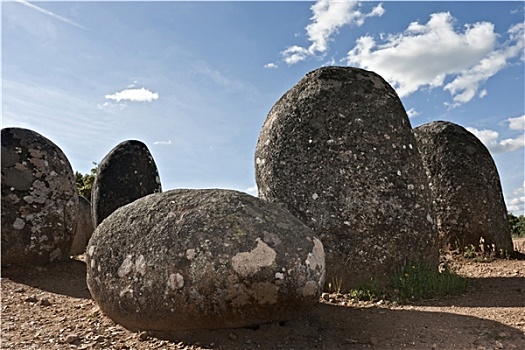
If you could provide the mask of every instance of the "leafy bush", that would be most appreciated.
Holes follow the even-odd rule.
[[[520,237],[525,237],[525,217],[524,215],[516,216],[513,214],[509,212],[508,215],[509,224],[511,229],[511,233],[513,236]]]
[[[98,168],[98,164],[95,162],[92,163],[96,166],[91,169],[90,173],[82,175],[80,172],[76,171],[74,175],[75,177],[78,193],[86,198],[91,201],[91,193],[93,184],[95,180],[96,175]]]
[[[373,281],[369,281],[348,292],[348,297],[360,300],[371,300],[386,299],[401,302],[436,298],[465,292],[468,286],[468,280],[456,274],[449,269],[447,265],[441,265],[439,269],[433,268],[421,263],[414,263],[406,266],[398,273],[391,278],[386,288],[381,288],[379,283]]]

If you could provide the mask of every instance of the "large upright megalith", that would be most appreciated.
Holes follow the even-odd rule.
[[[102,221],[114,211],[120,207],[132,202],[137,199],[156,192],[161,192],[161,184],[156,164],[148,148],[143,142],[136,140],[128,140],[120,143],[111,150],[99,164],[92,190],[92,196],[91,200],[93,221],[96,228]]]
[[[255,154],[256,178],[260,198],[282,205],[313,229],[325,246],[327,266],[327,282],[345,289],[371,279],[385,281],[385,277],[410,261],[426,262],[437,267],[438,257],[437,238],[427,179],[407,115],[401,102],[393,88],[374,72],[350,67],[324,67],[309,73],[290,90],[283,95],[270,111],[260,133]]]
[[[78,199],[76,185],[70,163],[60,148],[47,138],[32,130],[14,127],[1,129],[1,138],[1,264],[22,264],[39,265],[68,257],[78,215]]]
[[[493,250],[493,243],[498,254],[500,249],[507,251],[512,251],[513,247],[500,180],[496,166],[488,150],[476,136],[461,126],[450,122],[436,121],[416,127],[414,130],[425,165],[432,191],[435,205],[438,229],[444,245],[462,249],[467,246],[473,245],[476,249]]]

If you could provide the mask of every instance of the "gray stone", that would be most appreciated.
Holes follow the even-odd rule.
[[[324,257],[323,246],[310,229],[281,207],[241,192],[215,189],[211,190],[176,190],[150,195],[118,209],[97,227],[87,247],[87,283],[92,296],[105,314],[129,329],[172,333],[182,330],[246,327],[268,322],[288,320],[304,313],[317,303],[324,283]]]
[[[118,208],[146,195],[162,191],[158,171],[154,160],[146,145],[140,141],[134,140],[128,140],[120,143],[109,152],[99,164],[97,174],[92,189],[92,216],[95,227],[114,211]]]
[[[1,191],[2,200],[1,207],[1,264],[30,264],[39,265],[64,258],[68,256],[77,219],[78,203],[76,186],[71,165],[62,150],[50,140],[34,131],[21,128],[4,128],[1,132],[1,172],[2,176]]]
[[[418,141],[433,194],[436,211],[438,230],[442,239],[442,245],[454,248],[463,248],[471,244],[480,250],[480,238],[484,241],[484,249],[492,249],[492,244],[496,245],[496,250],[502,249],[509,251],[513,250],[511,235],[500,180],[496,166],[488,150],[477,137],[464,128],[454,123],[442,121],[436,121],[415,128],[414,132]]]
[[[386,277],[410,261],[424,262],[437,267],[438,261],[437,236],[427,179],[407,115],[395,91],[379,75],[365,70],[348,67],[324,67],[309,73],[281,98],[272,108],[261,130],[255,153],[256,178],[260,198],[280,204],[313,229],[324,244],[327,264],[327,284],[346,290],[371,279],[381,282],[388,281]]]
[[[94,230],[94,228],[91,211],[91,204],[89,200],[83,196],[79,196],[79,208],[78,219],[70,251],[70,255],[78,255],[84,253],[88,242]]]

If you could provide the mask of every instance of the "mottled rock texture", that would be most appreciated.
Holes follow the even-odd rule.
[[[77,220],[78,202],[76,186],[71,166],[65,155],[57,145],[35,131],[21,128],[4,128],[1,132],[1,247],[1,265],[13,263],[41,265],[68,256]]]
[[[72,242],[70,251],[70,255],[78,255],[84,253],[88,242],[94,230],[94,228],[91,211],[91,204],[89,200],[83,196],[79,196],[79,207],[78,218],[74,236]]]
[[[92,190],[92,214],[95,227],[97,226],[116,209],[137,199],[156,192],[161,192],[161,184],[157,168],[154,160],[146,145],[140,141],[134,140],[128,140],[120,143],[109,152],[99,164]]]
[[[386,276],[410,261],[426,262],[437,266],[438,258],[437,236],[427,179],[407,115],[395,91],[379,75],[365,70],[348,67],[324,67],[309,73],[290,90],[273,106],[261,130],[255,153],[256,178],[260,198],[282,205],[314,230],[324,244],[327,267],[327,282],[344,290],[373,279],[384,282]]]
[[[438,230],[445,246],[460,248],[470,245],[480,249],[480,238],[484,240],[484,249],[492,249],[492,243],[499,249],[512,251],[513,247],[505,202],[502,193],[501,183],[496,166],[489,152],[477,137],[461,126],[450,122],[436,121],[418,127],[414,129],[431,185],[436,211]]]
[[[228,190],[174,190],[147,196],[117,210],[97,227],[87,247],[87,282],[92,295],[104,313],[127,328],[167,332],[192,329],[208,329],[242,327],[290,319],[302,314],[318,302],[324,281],[324,255],[322,243],[313,236],[313,231],[281,207],[240,192]]]

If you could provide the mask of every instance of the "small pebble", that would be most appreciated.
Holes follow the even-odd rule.
[[[69,334],[69,335],[65,337],[64,342],[70,344],[74,343],[75,342],[80,339],[79,338],[78,335],[74,334]]]
[[[32,295],[23,300],[26,302],[36,302],[39,300],[34,296],[36,295]]]
[[[373,337],[370,337],[369,341],[370,345],[374,346],[378,344],[378,342],[377,338]]]
[[[236,334],[232,332],[232,334],[231,332],[228,336],[231,341],[232,339],[232,341],[237,339],[237,335]]]
[[[495,345],[497,349],[504,349],[504,345],[499,341],[496,340]]]
[[[146,341],[148,339],[148,335],[147,332],[141,332],[139,335],[139,340],[142,341]]]
[[[46,298],[42,298],[40,301],[40,305],[46,307],[51,305],[51,302]]]

